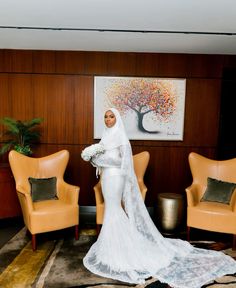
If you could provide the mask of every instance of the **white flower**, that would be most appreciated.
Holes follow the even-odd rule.
[[[105,152],[105,150],[103,146],[104,145],[102,145],[98,143],[97,144],[93,144],[87,147],[82,151],[81,156],[84,161],[90,161],[92,157],[93,157]]]

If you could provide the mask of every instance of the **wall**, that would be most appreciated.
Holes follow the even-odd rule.
[[[150,163],[146,175],[146,183],[149,189],[146,201],[147,206],[153,206],[156,200],[157,193],[166,192],[184,193],[184,189],[192,182],[188,164],[188,154],[192,151],[198,152],[208,157],[216,157],[220,111],[221,80],[223,68],[236,64],[235,56],[212,55],[130,53],[94,52],[46,51],[15,50],[0,50],[0,118],[7,116],[22,120],[26,120],[35,117],[43,117],[41,144],[35,148],[35,156],[40,157],[57,151],[61,149],[68,149],[71,156],[65,178],[68,182],[81,186],[80,205],[84,206],[95,205],[94,193],[92,188],[96,181],[94,168],[81,160],[80,153],[84,147],[94,142],[93,137],[93,79],[94,75],[117,76],[138,76],[187,78],[185,108],[184,141],[131,141],[134,153],[145,150],[149,151],[151,155]],[[4,128],[0,126],[0,134]]]

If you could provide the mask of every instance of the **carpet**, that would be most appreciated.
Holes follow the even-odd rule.
[[[75,241],[73,238],[73,233],[68,233],[67,237],[53,234],[41,234],[37,236],[38,247],[34,253],[31,247],[30,237],[24,227],[20,232],[13,237],[7,244],[0,249],[0,288],[7,288],[80,288],[97,287],[126,288],[130,287],[141,288],[169,288],[169,285],[161,283],[155,279],[148,279],[144,285],[132,285],[94,275],[83,267],[82,260],[86,252],[96,239],[95,230],[91,229],[81,230],[79,240]],[[222,251],[236,259],[236,252],[232,251],[227,243],[203,242],[191,242],[197,247]],[[226,275],[202,287],[206,288],[227,288],[236,287],[236,275]]]

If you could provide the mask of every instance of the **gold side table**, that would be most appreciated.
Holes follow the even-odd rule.
[[[184,200],[183,195],[175,193],[159,193],[157,199],[157,214],[156,212],[157,217],[156,221],[158,226],[162,232],[168,234],[172,234],[177,231],[180,227],[183,221],[184,213]]]

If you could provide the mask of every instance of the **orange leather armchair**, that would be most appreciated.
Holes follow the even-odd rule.
[[[190,227],[217,232],[233,234],[233,249],[236,249],[236,192],[234,192],[229,205],[216,202],[199,202],[206,189],[207,185],[207,177],[209,177],[224,181],[236,183],[236,158],[222,161],[212,160],[193,152],[189,153],[189,162],[193,180],[191,186],[186,189],[187,197],[187,227],[188,241],[190,238]]]
[[[147,188],[144,182],[144,175],[146,171],[150,159],[150,155],[148,151],[144,151],[142,152],[137,154],[133,156],[133,158],[134,168],[137,179],[142,197],[144,201],[146,196]],[[98,183],[94,186],[95,197],[96,201],[96,218],[97,230],[97,234],[99,234],[100,228],[100,227],[103,223],[104,209],[104,201],[102,193],[101,184],[101,178]]]
[[[36,251],[36,234],[46,232],[62,229],[73,226],[75,226],[75,236],[78,240],[79,209],[78,200],[80,188],[66,183],[63,178],[65,170],[69,160],[69,153],[67,150],[63,150],[48,156],[40,158],[35,158],[29,157],[12,150],[9,154],[9,159],[10,165],[16,184],[16,189],[22,210],[25,225],[32,235],[32,249]],[[57,177],[57,192],[58,200],[46,200],[38,202],[34,202],[32,201],[30,185],[28,179],[29,177],[38,178],[44,178]]]

